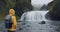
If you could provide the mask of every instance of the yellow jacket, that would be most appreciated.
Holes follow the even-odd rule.
[[[6,28],[9,30],[14,31],[16,30],[17,23],[16,20],[15,13],[14,9],[10,9],[9,12],[9,17],[10,15],[13,23],[12,26],[12,28],[10,29]]]

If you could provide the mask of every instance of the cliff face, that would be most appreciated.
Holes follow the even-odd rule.
[[[56,3],[56,4],[50,12],[46,14],[46,17],[52,20],[60,20],[60,1]]]
[[[55,0],[51,2],[47,5],[48,10],[52,10],[53,8],[60,0]]]
[[[14,8],[16,12],[17,17],[18,16],[20,16],[24,13],[23,12],[32,10],[31,0],[16,0],[16,4],[15,4]]]

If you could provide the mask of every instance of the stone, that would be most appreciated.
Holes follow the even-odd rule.
[[[55,20],[60,20],[60,2],[58,2],[53,8],[51,11],[46,14],[46,19]]]
[[[45,24],[45,21],[41,21],[43,22],[39,22],[38,24]]]

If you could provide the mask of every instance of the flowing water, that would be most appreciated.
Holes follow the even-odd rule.
[[[21,20],[28,21],[40,21],[47,20],[45,18],[45,14],[49,11],[40,11],[36,10],[38,11],[32,11],[26,12],[21,16]]]
[[[39,10],[45,3],[47,6],[48,3],[52,1],[52,0],[51,1],[47,0],[43,1],[45,0],[39,0],[35,1],[37,0],[32,0],[32,2],[31,3],[34,8],[32,8],[36,11],[31,11],[23,13],[20,20],[18,20],[17,24],[17,28],[16,32],[60,32],[60,21],[55,21],[46,19],[45,16],[49,11],[39,11]],[[6,30],[4,27],[4,21],[2,22],[0,22],[0,32],[5,32]],[[42,2],[43,2],[43,3],[42,4]],[[42,24],[42,22],[43,22],[43,23]]]
[[[25,12],[25,13],[23,13],[23,15],[21,16],[21,19],[19,20],[20,22],[18,23],[19,24],[18,27],[20,27],[20,30],[19,30],[20,32],[60,32],[60,29],[59,28],[60,28],[60,22],[59,21],[52,21],[52,20],[49,20],[45,18],[46,13],[48,13],[49,11],[39,11],[37,10],[37,11],[29,11],[29,12]],[[41,23],[43,20],[45,22],[44,24],[43,23]],[[20,26],[19,26],[20,25]],[[19,29],[19,28],[18,29]]]
[[[17,28],[16,32],[60,32],[60,21],[55,21],[46,19],[45,17],[46,13],[50,12],[48,11],[31,11],[23,13],[23,16],[22,14],[21,18],[17,23]],[[3,32],[7,30],[4,28],[4,22],[0,22],[0,32]],[[43,21],[46,23],[41,23]]]

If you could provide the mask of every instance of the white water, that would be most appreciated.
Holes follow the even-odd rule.
[[[25,30],[26,29],[30,29],[27,31],[32,32],[52,32],[50,31],[55,32],[56,30],[56,29],[60,28],[58,27],[60,22],[48,20],[45,18],[45,15],[50,11],[40,11],[36,10],[38,11],[31,11],[23,13],[23,15],[21,17],[21,21],[26,23],[27,24],[21,27],[27,27],[28,28],[23,29]],[[45,21],[45,22],[44,26],[43,24],[37,24],[40,23],[43,21]],[[31,26],[29,27],[26,26],[29,25]],[[56,25],[57,25],[57,26],[56,27]],[[41,29],[43,30],[40,30]],[[57,32],[58,32],[58,31],[57,30]]]
[[[45,18],[45,14],[49,11],[31,11],[23,13],[23,15],[21,17],[22,22],[23,20],[26,21],[41,21],[45,20],[43,21],[47,20]]]
[[[31,11],[23,13],[22,17],[21,15],[21,20],[28,21],[38,21],[47,20],[45,18],[45,14],[49,11],[39,11],[40,8],[44,5],[46,5],[52,1],[54,0],[31,0],[31,5],[32,3],[33,9],[35,11]]]
[[[45,16],[49,11],[40,11],[40,10],[28,11],[28,12],[25,12],[22,14],[20,21],[22,21],[22,22],[18,22],[20,24],[18,27],[20,26],[21,27],[23,28],[23,30],[18,30],[24,32],[26,31],[26,32],[59,32],[60,30],[59,28],[60,28],[59,24],[60,24],[60,22],[57,22],[57,21],[52,21],[52,20],[49,20],[47,21],[47,19],[45,18]],[[34,6],[34,4],[33,5],[34,7],[36,7],[40,9],[40,7],[42,7],[42,5],[40,6],[40,4],[39,5],[36,5]],[[46,24],[43,25],[43,24],[38,24],[41,23],[41,21],[45,21]],[[24,23],[25,21],[26,25],[23,25],[21,23]],[[28,24],[30,27],[27,27]],[[38,4],[39,2],[36,2]],[[33,2],[35,1],[32,0]],[[31,21],[30,23],[29,21]],[[35,21],[34,23],[33,21]],[[28,30],[26,30],[27,28]],[[42,0],[45,1],[45,0]],[[38,21],[40,21],[38,22]],[[26,27],[24,28],[24,27]],[[38,0],[37,0],[38,1]],[[39,1],[40,1],[40,0]],[[48,0],[49,1],[49,0]]]

